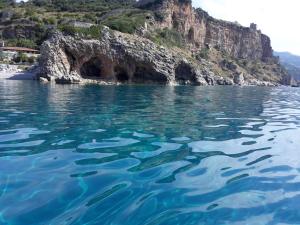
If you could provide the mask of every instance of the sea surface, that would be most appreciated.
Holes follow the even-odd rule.
[[[181,86],[174,87],[154,86],[115,86],[45,85],[30,81],[2,81],[0,83],[0,224],[19,225],[160,225],[247,224],[251,225],[300,224],[300,89],[283,87],[276,88],[264,87],[203,87]]]

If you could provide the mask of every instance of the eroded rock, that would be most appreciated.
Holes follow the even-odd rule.
[[[69,36],[65,36],[58,32],[54,33],[52,37],[43,44],[41,51],[42,56],[40,62],[41,71],[40,76],[63,84],[85,82],[89,80],[103,81],[119,83],[151,83],[172,84],[176,83],[202,85],[207,84],[203,74],[199,72],[199,66],[192,62],[186,59],[182,55],[155,44],[147,39],[110,30],[105,27],[99,40],[87,40],[79,39]]]
[[[210,62],[204,59],[199,61],[191,57],[186,57],[186,52],[182,50],[170,49],[160,46],[145,38],[139,36],[126,34],[104,28],[101,35],[98,40],[86,40],[70,36],[65,36],[59,32],[55,32],[50,39],[45,42],[41,49],[40,72],[39,77],[61,84],[88,83],[106,83],[110,84],[129,83],[156,83],[168,85],[180,84],[185,85],[271,85],[271,83],[261,82],[249,75],[245,78],[240,74],[236,76],[236,67],[231,65],[229,66],[234,71],[228,70],[233,75],[222,76],[215,68],[216,64]]]
[[[234,76],[234,83],[238,85],[243,86],[245,84],[244,75],[242,72],[236,72]]]
[[[255,24],[251,24],[250,27],[244,27],[236,23],[219,20],[212,17],[206,12],[200,8],[196,9],[193,8],[191,0],[139,0],[138,7],[154,11],[156,15],[160,15],[160,20],[157,20],[152,29],[162,29],[166,28],[175,30],[182,34],[191,49],[216,48],[235,58],[249,59],[254,60],[267,60],[273,57],[273,51],[271,45],[270,38],[262,33]]]

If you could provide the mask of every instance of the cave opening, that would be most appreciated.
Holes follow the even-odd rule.
[[[188,35],[188,40],[192,42],[194,42],[195,32],[194,33],[194,29],[192,26],[189,30]]]
[[[96,79],[101,79],[102,77],[102,62],[99,58],[95,57],[91,59],[83,64],[80,69],[80,73],[83,78]]]
[[[117,80],[117,81],[122,82],[127,82],[129,80],[129,76],[126,70],[123,68],[119,66],[118,66],[114,69],[115,71],[115,76]]]
[[[185,63],[180,63],[175,70],[175,79],[179,84],[183,84],[194,83],[196,80],[195,74],[193,72],[191,66]]]
[[[139,83],[151,82],[156,83],[160,83],[164,84],[168,81],[166,76],[163,74],[157,72],[149,65],[137,65],[135,69],[135,73],[133,75],[133,81]]]

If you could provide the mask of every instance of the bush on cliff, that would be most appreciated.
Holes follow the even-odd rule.
[[[1,9],[11,6],[15,5],[15,2],[12,0],[0,0],[0,9]]]
[[[156,43],[160,45],[165,45],[169,47],[173,47],[175,46],[181,48],[184,46],[184,39],[180,33],[175,30],[165,28],[167,29],[159,30],[158,30],[148,38],[150,39]]]
[[[209,57],[209,49],[205,47],[201,49],[200,52],[198,52],[197,56],[196,54],[196,59],[201,60],[202,59],[206,59],[206,61]]]
[[[92,39],[97,39],[99,38],[101,34],[102,28],[101,26],[92,26],[89,28],[84,28],[76,27],[69,25],[62,25],[58,27],[60,31],[67,35],[75,36],[77,35],[83,38]]]
[[[133,34],[136,30],[144,25],[146,20],[147,14],[143,11],[141,11],[137,10],[139,11],[135,11],[124,13],[125,14],[116,15],[109,17],[103,21],[103,24],[111,28],[111,29],[119,31],[125,33]]]

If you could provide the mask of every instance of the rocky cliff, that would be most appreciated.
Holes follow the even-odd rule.
[[[241,72],[235,72],[231,78],[221,76],[215,73],[214,69],[214,64],[204,60],[198,61],[186,54],[186,52],[179,49],[175,50],[160,46],[145,38],[110,30],[106,26],[102,31],[101,35],[98,40],[86,40],[70,36],[66,36],[59,32],[54,33],[51,38],[44,43],[41,50],[42,54],[40,61],[40,72],[39,76],[41,80],[53,81],[64,84],[97,82],[102,83],[148,83],[173,84],[212,85],[276,85],[276,83],[261,81],[252,77],[247,77]]]
[[[137,7],[154,11],[159,18],[156,22],[154,27],[156,28],[164,29],[162,28],[174,29],[183,35],[190,48],[194,50],[209,47],[207,46],[213,47],[225,52],[232,57],[236,58],[256,60],[268,60],[273,58],[273,51],[271,45],[270,38],[259,31],[254,23],[249,26],[251,27],[244,27],[238,24],[215,19],[206,12],[201,9],[193,9],[191,0],[140,0]]]
[[[61,33],[57,32],[47,41],[42,45],[42,56],[40,62],[40,77],[42,80],[55,81],[58,83],[100,82],[111,83],[149,83],[174,84],[176,83],[202,85],[215,84],[233,84],[233,81],[213,74],[205,64],[196,64],[193,60],[189,60],[185,57],[183,52],[176,52],[157,45],[147,39],[140,37],[113,31],[106,27],[103,29],[101,37],[97,40],[88,40],[78,39],[71,36],[65,36]]]
[[[225,85],[276,85],[286,80],[285,73],[277,59],[273,57],[273,51],[268,37],[257,30],[256,25],[252,24],[248,29],[237,24],[214,19],[202,10],[193,8],[190,0],[144,0],[138,2],[138,7],[148,11],[146,24],[133,35],[117,32],[105,27],[99,36],[91,40],[68,35],[57,32],[47,41],[43,45],[41,50],[42,56],[40,62],[41,71],[40,76],[43,80],[54,80],[59,83],[97,82],[116,83],[146,83],[153,82],[165,84]],[[173,42],[165,35],[169,30],[183,38],[184,45],[176,47],[169,44]],[[167,43],[167,47],[156,42],[151,36],[159,32],[163,33],[163,37]]]

